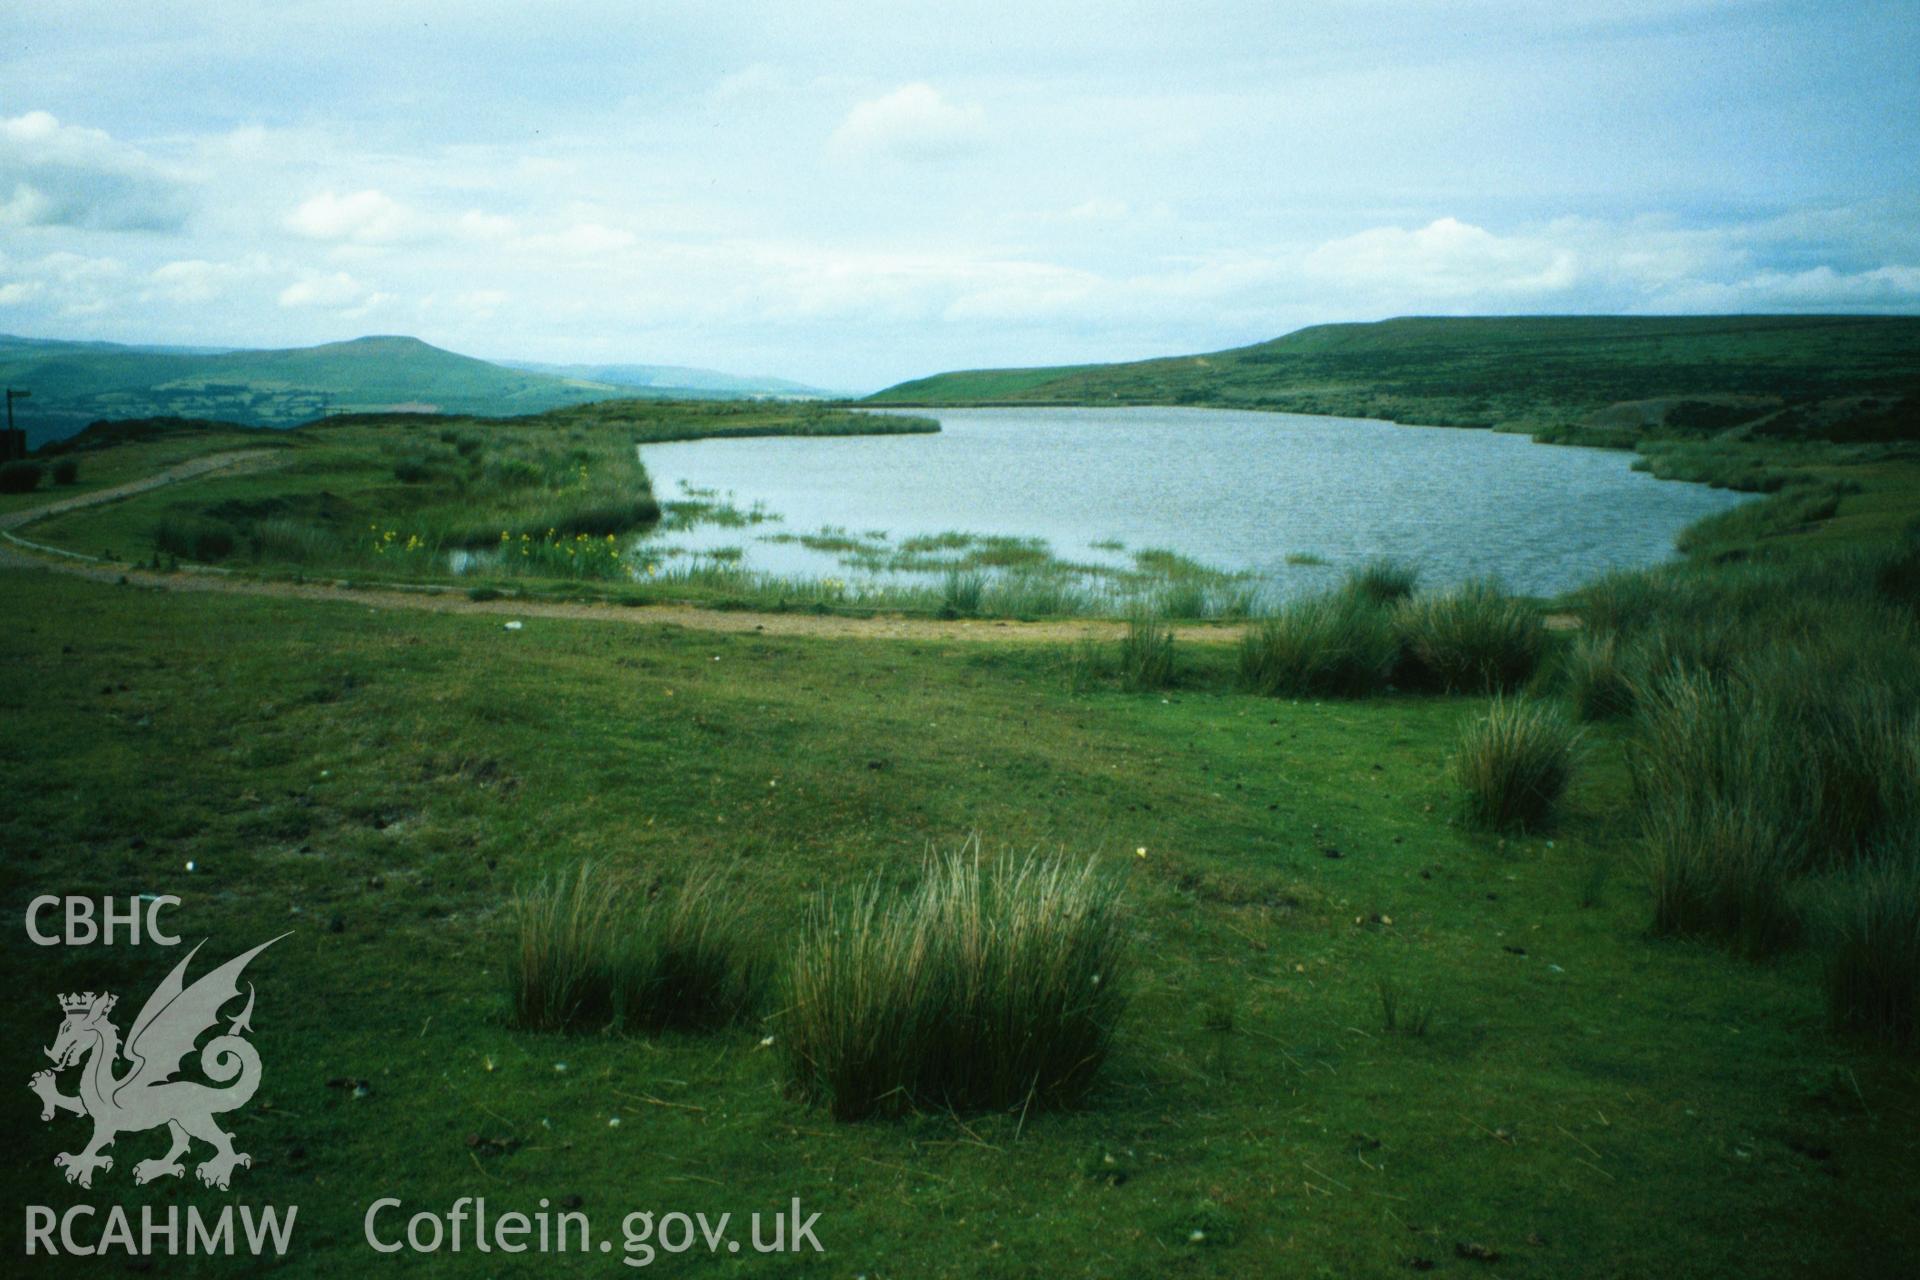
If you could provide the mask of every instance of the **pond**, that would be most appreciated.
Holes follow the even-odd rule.
[[[1674,536],[1689,523],[1742,502],[1745,496],[1633,472],[1629,452],[1537,445],[1523,436],[1313,416],[1182,408],[924,410],[941,422],[940,434],[826,438],[708,440],[645,446],[640,451],[658,496],[675,514],[635,554],[655,565],[707,561],[783,576],[914,582],[962,564],[985,572],[1074,571],[1097,577],[1190,562],[1240,576],[1269,599],[1322,588],[1370,557],[1389,556],[1417,565],[1429,587],[1492,574],[1516,592],[1546,595],[1570,589],[1610,568],[1645,566],[1672,557]]]

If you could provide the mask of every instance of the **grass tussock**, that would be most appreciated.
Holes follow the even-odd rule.
[[[1855,867],[1839,881],[1831,900],[1832,939],[1825,972],[1828,1016],[1836,1029],[1864,1034],[1908,1048],[1920,1041],[1920,885],[1920,845],[1911,834]]]
[[[980,613],[987,585],[986,576],[977,570],[952,569],[946,574],[942,582],[941,613],[948,617],[973,617]]]
[[[1338,592],[1296,600],[1250,628],[1241,641],[1239,656],[1240,682],[1248,691],[1269,696],[1304,697],[1365,697],[1385,687],[1400,652],[1389,612],[1359,593]]]
[[[648,891],[630,878],[590,862],[536,884],[514,898],[512,913],[516,938],[508,975],[516,1024],[530,1029],[548,1031],[626,1030],[651,1033],[670,1029],[720,1026],[749,1012],[763,986],[764,972],[737,910],[715,879],[695,877]]]
[[[1464,794],[1467,821],[1480,829],[1500,831],[1539,830],[1551,823],[1574,772],[1579,733],[1556,705],[1523,697],[1495,697],[1486,715],[1470,724],[1464,732],[1455,759],[1455,776]]]
[[[1431,1003],[1416,998],[1399,982],[1389,978],[1380,980],[1376,989],[1382,1028],[1385,1033],[1413,1037],[1424,1037],[1428,1032],[1434,1010]]]
[[[1770,957],[1793,947],[1802,936],[1801,916],[1791,891],[1796,834],[1780,830],[1775,814],[1718,797],[1684,789],[1645,815],[1645,839],[1654,901],[1652,931],[1664,937],[1714,937],[1753,959]]]
[[[1666,936],[1716,936],[1752,957],[1772,955],[1793,945],[1801,934],[1799,918],[1787,885],[1806,860],[1810,834],[1804,816],[1784,799],[1795,764],[1774,736],[1755,731],[1745,691],[1730,681],[1678,669],[1641,692],[1638,736],[1629,759],[1645,838],[1654,904],[1652,930]]]
[[[1607,720],[1626,715],[1633,708],[1633,681],[1618,638],[1606,633],[1587,633],[1577,637],[1566,650],[1562,668],[1567,698],[1578,719],[1585,721]]]
[[[1175,680],[1174,634],[1162,619],[1151,611],[1137,610],[1129,616],[1127,631],[1119,645],[1118,668],[1123,686],[1130,691],[1151,691],[1170,687]]]
[[[1066,690],[1070,694],[1077,695],[1089,692],[1102,680],[1109,665],[1101,646],[1092,639],[1083,637],[1067,648],[1061,656],[1059,666]]]
[[[1546,648],[1546,633],[1537,612],[1507,594],[1492,580],[1473,580],[1445,592],[1408,599],[1396,608],[1395,619],[1404,651],[1403,674],[1409,684],[1451,692],[1492,693],[1514,691],[1527,683],[1538,669]]]
[[[1118,885],[1088,862],[1034,856],[982,861],[976,846],[931,861],[919,886],[902,896],[873,881],[847,898],[819,902],[807,923],[792,963],[779,1036],[789,1077],[798,1092],[844,1120],[917,1109],[1024,1110],[1072,1105],[1086,1094],[1104,1061],[1125,1002],[1126,941]]]
[[[1419,573],[1417,567],[1390,558],[1383,557],[1370,560],[1349,574],[1345,583],[1345,590],[1362,599],[1381,605],[1395,604],[1412,596],[1418,583]]]

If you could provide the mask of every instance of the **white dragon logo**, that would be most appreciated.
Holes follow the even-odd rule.
[[[59,997],[65,1017],[53,1047],[44,1050],[55,1066],[34,1074],[28,1087],[43,1100],[43,1122],[63,1111],[90,1116],[96,1127],[85,1149],[53,1158],[69,1182],[90,1188],[94,1170],[111,1170],[112,1158],[104,1153],[120,1133],[168,1126],[172,1145],[164,1156],[135,1163],[133,1174],[136,1184],[185,1173],[180,1159],[195,1137],[215,1148],[212,1157],[197,1166],[196,1175],[206,1185],[227,1190],[234,1168],[251,1165],[251,1157],[233,1149],[232,1138],[212,1118],[243,1106],[253,1097],[262,1075],[259,1055],[240,1034],[249,1031],[254,998],[250,983],[245,1008],[230,1020],[228,1032],[210,1039],[200,1052],[200,1070],[216,1085],[171,1080],[201,1035],[218,1022],[221,1007],[239,995],[238,977],[249,961],[280,938],[273,938],[185,986],[184,975],[199,946],[190,951],[145,1002],[121,1050],[118,1030],[108,1018],[118,997],[88,992]],[[55,1074],[84,1061],[77,1097],[58,1093]],[[121,1051],[132,1067],[116,1079],[113,1068]]]

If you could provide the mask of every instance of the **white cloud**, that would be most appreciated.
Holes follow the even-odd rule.
[[[1920,308],[1920,266],[1892,265],[1856,272],[1839,272],[1827,264],[1796,272],[1762,271],[1730,281],[1687,281],[1656,297],[1657,308],[1699,312],[1732,311],[1879,311],[1908,312]]]
[[[0,206],[0,225],[72,228],[103,231],[173,231],[184,225],[190,204],[183,181],[135,148],[119,142],[100,130],[64,124],[47,111],[31,111],[17,117],[0,119]]]
[[[348,274],[342,272],[329,275],[309,274],[283,289],[278,296],[279,305],[286,308],[308,307],[341,310],[365,303],[372,294],[367,288]]]
[[[731,104],[742,100],[765,99],[784,92],[791,87],[790,77],[776,68],[764,63],[756,63],[722,77],[710,91],[709,97],[717,104]]]
[[[431,235],[431,226],[419,213],[375,188],[341,195],[328,191],[304,201],[285,219],[288,230],[312,240],[361,245],[388,245],[422,241]]]
[[[142,297],[191,304],[202,304],[233,296],[236,286],[267,273],[271,269],[264,258],[256,256],[241,262],[219,262],[202,259],[184,259],[166,262],[147,273],[148,287]]]
[[[468,239],[486,242],[494,242],[508,239],[517,233],[518,225],[515,219],[506,216],[490,214],[479,210],[469,210],[461,215],[454,224],[457,232]]]
[[[625,250],[637,243],[637,237],[632,232],[595,222],[575,223],[560,232],[527,236],[524,243],[528,249],[573,257],[597,257]]]
[[[948,102],[936,89],[926,83],[911,83],[854,107],[829,139],[829,150],[843,157],[877,155],[905,161],[933,161],[961,155],[983,146],[986,136],[984,109],[977,105],[956,105]]]
[[[27,315],[42,314],[61,319],[98,314],[116,306],[122,300],[128,270],[118,258],[93,256],[66,251],[58,251],[33,258],[10,258],[0,253],[0,299],[9,305],[27,308]]]
[[[1062,216],[1066,221],[1081,222],[1114,222],[1127,218],[1131,212],[1129,204],[1123,200],[1094,198],[1067,209]]]
[[[1475,296],[1544,294],[1567,290],[1580,276],[1577,255],[1542,239],[1521,236],[1501,237],[1448,216],[1412,231],[1396,227],[1376,228],[1322,244],[1307,255],[1302,266],[1308,277],[1338,286],[1391,292],[1402,297],[1449,300]]]

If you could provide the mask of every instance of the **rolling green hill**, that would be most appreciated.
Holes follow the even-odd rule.
[[[952,372],[900,384],[870,397],[873,403],[921,405],[1010,404],[1186,404],[1370,417],[1433,425],[1490,426],[1618,444],[1653,426],[1720,428],[1747,424],[1763,432],[1857,438],[1920,436],[1920,317],[1803,316],[1418,318],[1310,327],[1271,341],[1216,353],[1119,364]]]
[[[93,420],[164,417],[213,418],[249,425],[287,426],[331,413],[409,410],[498,415],[527,413],[631,394],[610,384],[512,369],[446,351],[410,337],[376,336],[300,349],[200,351],[0,337],[0,378],[7,386],[30,389],[33,397],[15,407],[31,445],[72,435]]]

